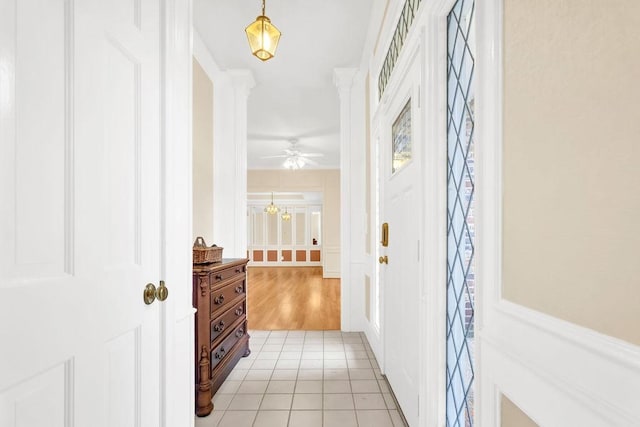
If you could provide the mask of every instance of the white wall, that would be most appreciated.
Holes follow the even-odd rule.
[[[208,244],[213,244],[214,204],[214,186],[213,175],[214,171],[213,140],[213,83],[198,62],[194,58],[193,63],[193,137],[193,241],[198,236],[203,237]]]
[[[210,244],[214,243],[224,248],[223,257],[246,257],[246,237],[247,233],[246,206],[246,192],[247,100],[254,81],[250,72],[246,70],[221,70],[195,30],[193,40],[193,55],[214,85],[213,128],[214,151],[213,156],[213,236]]]

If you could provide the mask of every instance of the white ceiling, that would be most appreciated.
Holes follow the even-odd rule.
[[[298,149],[303,152],[323,153],[323,157],[313,158],[320,164],[304,168],[339,168],[339,102],[337,90],[333,84],[333,69],[359,66],[372,8],[376,0],[266,0],[266,14],[282,33],[275,57],[264,63],[251,55],[244,30],[261,13],[261,0],[194,0],[194,25],[218,65],[222,69],[251,69],[257,83],[249,95],[248,116],[248,169],[281,169],[284,159],[263,159],[262,157],[282,154],[292,138],[299,139]]]

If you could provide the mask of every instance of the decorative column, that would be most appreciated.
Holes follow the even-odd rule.
[[[350,182],[351,170],[351,109],[352,105],[351,98],[351,92],[357,69],[353,68],[339,68],[334,70],[334,83],[337,87],[340,101],[340,188],[341,192],[340,219],[341,251],[340,255],[341,263],[340,269],[341,273],[341,330],[350,331],[352,326],[351,305],[352,284],[350,263],[351,245],[350,237],[351,227],[351,186]]]
[[[226,109],[232,114],[228,115],[230,123],[214,123],[214,126],[223,126],[228,128],[226,135],[229,140],[214,141],[214,232],[216,241],[224,248],[224,257],[246,258],[247,244],[247,128],[247,102],[250,91],[255,85],[255,81],[250,70],[228,70],[225,74],[228,79],[230,89],[226,98],[228,105],[214,105],[214,109]],[[216,88],[214,81],[214,93]]]

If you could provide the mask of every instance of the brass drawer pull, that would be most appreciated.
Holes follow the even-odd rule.
[[[244,290],[242,284],[241,286],[238,286],[235,288],[235,292],[238,293],[242,293],[243,291]]]
[[[223,358],[226,350],[225,350],[223,346],[218,353],[217,351],[215,354],[215,358],[219,360]]]
[[[225,327],[225,325],[224,321],[220,321],[219,324],[215,325],[214,327],[214,331],[217,332],[223,331]]]
[[[223,294],[221,294],[221,295],[215,298],[214,301],[215,304],[219,305],[223,303],[225,299]]]
[[[238,307],[235,311],[236,316],[241,316],[243,313],[244,312],[242,307]]]
[[[240,273],[241,271],[241,269],[237,268],[235,269],[235,273]]]
[[[235,335],[239,338],[243,336],[244,334],[244,330],[242,329],[240,329],[236,331]]]
[[[220,274],[217,274],[215,277],[216,280],[222,280],[223,278],[224,277]]]

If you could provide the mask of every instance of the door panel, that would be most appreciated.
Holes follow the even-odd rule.
[[[109,419],[108,426],[133,427],[139,425],[139,414],[134,404],[140,398],[138,385],[140,381],[140,361],[137,356],[140,346],[140,330],[136,329],[125,333],[106,343],[107,361],[107,367],[106,382],[108,389],[107,395],[109,411]]]
[[[68,370],[65,364],[60,364],[52,368],[0,393],[0,426],[15,426],[20,427],[35,426],[64,427],[68,418],[65,412],[65,403],[69,398],[70,389],[65,385],[69,384],[65,379]]]
[[[69,133],[65,126],[65,114],[70,87],[66,78],[70,63],[64,54],[70,49],[65,37],[65,28],[70,24],[64,1],[43,2],[32,0],[1,0],[0,5],[0,145],[0,180],[3,202],[0,208],[3,232],[1,238],[7,254],[0,259],[0,270],[7,279],[61,276],[66,273],[65,228],[66,201],[72,190],[65,182],[65,149],[69,142]],[[10,282],[2,280],[0,286],[8,286]],[[48,44],[40,43],[40,38],[47,38]],[[19,192],[13,190],[18,187],[25,190]],[[45,240],[47,245],[35,244]]]
[[[160,16],[159,3],[148,0],[115,3],[96,0],[0,0],[0,325],[0,341],[6,343],[0,351],[0,426],[159,426],[159,302],[145,306],[141,292],[148,282],[157,284],[160,278]]]
[[[417,425],[418,415],[418,372],[419,368],[417,330],[420,293],[418,249],[419,245],[421,193],[420,174],[420,135],[418,98],[420,79],[419,67],[415,58],[403,77],[403,81],[391,100],[384,116],[382,147],[380,151],[380,166],[382,174],[381,222],[388,222],[388,247],[380,247],[380,255],[387,256],[388,264],[381,264],[384,355],[384,371],[409,425]]]

